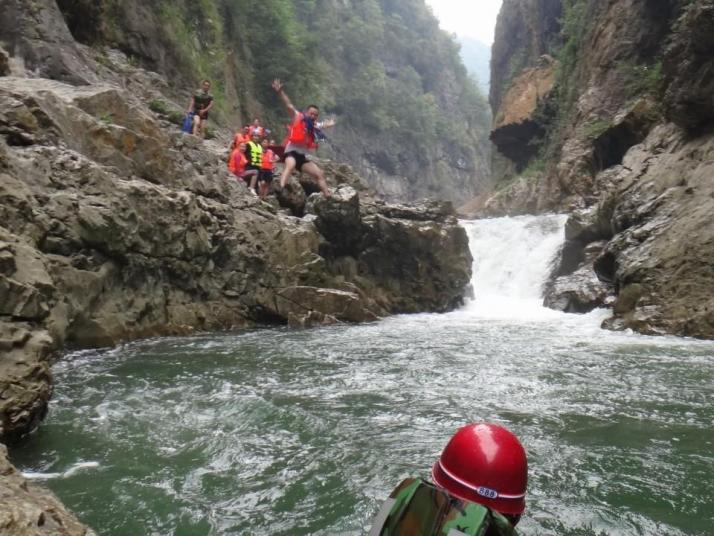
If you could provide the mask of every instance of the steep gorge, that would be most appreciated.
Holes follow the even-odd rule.
[[[498,19],[492,66],[491,102],[494,113],[494,190],[461,209],[469,215],[510,214],[555,211],[573,212],[566,230],[568,240],[547,301],[553,307],[582,312],[607,302],[614,304],[614,316],[605,325],[620,329],[627,327],[647,333],[667,333],[714,338],[714,180],[714,4],[709,0],[680,1],[676,0],[506,0]]]

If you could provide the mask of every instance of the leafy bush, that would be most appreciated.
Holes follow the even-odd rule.
[[[169,112],[168,108],[165,102],[159,99],[154,99],[148,103],[149,109],[154,112],[163,115],[167,115]]]
[[[174,111],[168,111],[167,117],[168,121],[178,126],[182,126],[185,116],[184,112]]]

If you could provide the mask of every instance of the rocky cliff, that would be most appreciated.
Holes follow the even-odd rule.
[[[497,149],[493,168],[498,180],[494,190],[463,209],[472,214],[507,214],[550,211],[574,212],[566,228],[567,242],[546,302],[556,308],[582,312],[604,303],[614,302],[614,317],[605,324],[617,328],[629,327],[647,333],[667,333],[714,338],[714,182],[710,179],[714,173],[714,6],[710,0],[680,1],[676,0],[505,0],[497,24],[490,99],[495,119],[491,137]]]
[[[0,78],[0,132],[2,224],[0,239],[3,343],[11,353],[28,351],[38,358],[24,364],[19,377],[49,376],[46,358],[59,347],[97,347],[136,337],[243,326],[257,322],[364,321],[391,313],[447,310],[457,304],[469,279],[470,261],[466,238],[445,204],[434,204],[411,208],[385,204],[369,197],[366,186],[345,167],[326,165],[336,192],[331,200],[309,200],[306,218],[297,218],[259,200],[227,174],[224,148],[218,143],[200,142],[159,119],[129,93],[111,85],[72,86],[47,79]],[[3,413],[2,432],[6,438],[35,426],[44,403]],[[5,389],[19,388],[20,382],[8,380]]]
[[[326,200],[308,181],[291,183],[268,203],[262,202],[226,171],[229,131],[214,127],[214,139],[204,141],[182,134],[170,120],[183,107],[172,84],[163,75],[143,69],[132,57],[112,48],[99,50],[75,42],[54,2],[10,2],[0,13],[5,48],[0,48],[0,440],[12,441],[33,430],[44,416],[52,390],[51,364],[64,349],[103,346],[140,337],[239,328],[268,323],[300,327],[330,323],[371,321],[387,314],[449,310],[460,303],[470,278],[471,260],[465,231],[459,227],[450,203],[428,202],[407,206],[384,202],[349,166],[323,160],[334,195]],[[30,486],[8,464],[0,451],[0,490],[7,490],[0,504],[0,534],[89,534],[45,492]]]
[[[460,201],[481,191],[489,182],[488,106],[459,60],[458,45],[441,29],[423,0],[351,2],[301,2],[230,0],[176,1],[100,0],[7,0],[8,7],[0,17],[0,32],[13,55],[22,59],[27,68],[49,77],[73,83],[96,80],[96,69],[87,69],[81,54],[101,66],[109,61],[113,48],[123,52],[132,64],[160,74],[169,82],[165,92],[184,105],[202,78],[211,78],[216,98],[213,120],[234,129],[258,116],[274,129],[278,142],[284,135],[285,112],[269,86],[274,77],[282,78],[296,106],[321,105],[324,114],[336,117],[338,125],[320,151],[321,155],[348,163],[377,190],[392,200],[411,201],[424,197]]]

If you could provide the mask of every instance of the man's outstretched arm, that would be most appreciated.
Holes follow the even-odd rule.
[[[282,83],[279,79],[275,79],[272,84],[273,89],[277,92],[287,110],[293,115],[297,112],[296,108],[294,107],[286,93],[284,92]]]

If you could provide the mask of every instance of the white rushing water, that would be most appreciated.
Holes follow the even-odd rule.
[[[554,268],[564,241],[564,226],[567,215],[548,215],[543,216],[524,216],[461,222],[468,234],[471,251],[474,258],[472,282],[474,297],[467,302],[464,313],[480,318],[549,321],[562,316],[562,313],[543,307],[543,293],[545,282]],[[606,312],[599,311],[580,319],[589,327],[600,323]]]

